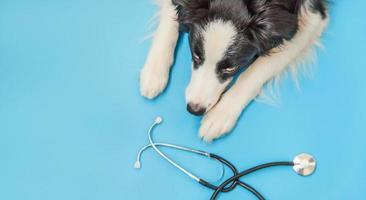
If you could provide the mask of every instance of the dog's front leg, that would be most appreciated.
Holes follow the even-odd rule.
[[[199,132],[201,138],[207,142],[209,142],[231,131],[235,125],[244,108],[258,95],[263,85],[274,76],[278,73],[278,67],[271,66],[276,58],[268,57],[266,58],[261,58],[258,60],[244,72],[240,76],[234,85],[223,95],[221,99],[203,118]]]
[[[179,25],[177,21],[177,16],[175,8],[171,0],[157,0],[158,4],[160,8],[159,17],[159,24],[153,38],[152,45],[146,61],[140,75],[140,89],[141,95],[145,97],[150,99],[154,98],[160,94],[165,88],[167,84],[169,77],[170,68],[173,62],[175,49],[178,38],[179,32]]]
[[[298,51],[295,51],[298,45],[291,42],[284,45],[282,48],[274,49],[275,52],[269,56],[261,57],[249,67],[246,71],[241,74],[234,85],[223,95],[221,99],[204,117],[201,124],[200,135],[205,141],[210,141],[221,136],[226,133],[230,132],[235,125],[244,108],[259,94],[264,84],[284,70],[296,57],[303,48],[298,49]]]

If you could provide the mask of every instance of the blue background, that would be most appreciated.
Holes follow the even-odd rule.
[[[147,142],[146,130],[156,115],[162,115],[166,122],[158,128],[155,138],[160,141],[167,141],[214,152],[232,161],[241,170],[263,162],[292,159],[296,154],[305,151],[315,155],[319,163],[317,173],[308,178],[299,177],[288,168],[278,168],[258,173],[245,179],[270,199],[331,199],[335,200],[354,199],[365,199],[366,178],[365,77],[366,72],[365,51],[366,37],[365,0],[334,1],[331,10],[331,24],[323,39],[325,50],[318,53],[318,63],[312,80],[301,79],[301,92],[296,90],[292,81],[286,78],[281,87],[281,104],[275,107],[255,102],[250,105],[241,118],[235,131],[230,135],[211,144],[206,144],[199,139],[197,134],[200,118],[192,116],[185,111],[184,90],[190,78],[190,57],[186,34],[181,40],[169,86],[165,93],[155,101],[148,101],[139,96],[138,77],[151,41],[142,42],[142,38],[149,33],[148,21],[157,9],[150,1],[104,0],[67,0],[57,1],[35,0],[0,0],[0,200],[25,200],[136,199],[208,199],[212,192],[184,176],[150,150],[143,159],[143,167],[139,172],[133,168],[137,150]],[[215,179],[219,169],[214,162],[167,150],[184,165],[210,180]],[[221,199],[254,199],[252,195],[238,188],[233,193],[221,195]]]

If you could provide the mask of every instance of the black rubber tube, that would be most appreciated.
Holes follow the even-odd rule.
[[[220,192],[229,192],[236,188],[238,185],[242,187],[250,192],[254,195],[260,200],[264,200],[264,198],[259,192],[249,185],[243,182],[238,179],[235,180],[228,184],[223,187]],[[234,176],[239,174],[239,173],[235,166],[231,163],[225,159],[219,156],[214,154],[210,154],[210,157],[215,159],[222,163],[226,166],[232,171],[233,175]],[[218,186],[213,185],[210,183],[202,179],[200,179],[199,183],[204,186],[213,190],[217,190],[218,188]]]
[[[210,199],[211,200],[216,200],[217,197],[220,192],[223,192],[223,189],[228,185],[231,183],[232,183],[238,180],[242,177],[259,170],[271,167],[280,166],[292,166],[295,164],[292,162],[271,162],[273,163],[262,164],[239,173],[240,174],[237,174],[228,179],[219,186],[216,189],[212,195]],[[260,195],[259,192],[258,194]],[[262,197],[264,200],[263,196]]]

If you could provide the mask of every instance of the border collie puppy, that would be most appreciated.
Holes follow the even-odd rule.
[[[146,98],[153,99],[163,91],[168,81],[170,69],[174,58],[174,53],[180,29],[188,32],[192,59],[192,73],[191,80],[186,90],[187,111],[195,115],[204,115],[199,132],[200,136],[206,141],[210,141],[232,130],[243,110],[260,92],[265,83],[271,80],[297,62],[314,46],[324,30],[328,21],[328,14],[326,0],[156,0],[160,9],[158,26],[152,42],[152,46],[140,76],[140,92]],[[236,75],[237,79],[233,80]]]

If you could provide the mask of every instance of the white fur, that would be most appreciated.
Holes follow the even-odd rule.
[[[203,42],[203,46],[205,54],[204,57],[205,57],[204,62],[198,69],[192,71],[191,80],[186,90],[186,102],[189,103],[198,104],[202,107],[206,107],[208,111],[216,103],[220,95],[230,82],[232,80],[228,80],[224,83],[220,83],[217,77],[216,68],[218,63],[223,57],[229,46],[233,45],[234,38],[237,34],[235,26],[230,22],[225,22],[221,20],[217,20],[211,22],[206,26],[202,32]]]
[[[242,111],[260,92],[264,84],[274,78],[288,68],[288,67],[311,48],[312,48],[327,25],[327,20],[323,20],[319,14],[315,14],[304,10],[300,19],[300,29],[293,39],[279,48],[272,49],[270,56],[258,58],[246,71],[242,73],[236,82],[230,90],[226,92],[216,106],[207,113],[202,120],[199,132],[201,137],[206,141],[210,141],[232,130]]]
[[[165,88],[168,82],[170,69],[173,62],[175,49],[178,38],[179,32],[179,25],[177,21],[177,17],[175,7],[170,0],[157,0],[157,3],[160,8],[159,19],[159,24],[153,38],[152,45],[146,61],[140,75],[140,91],[141,95],[145,97],[150,99],[154,98],[162,92]]]

